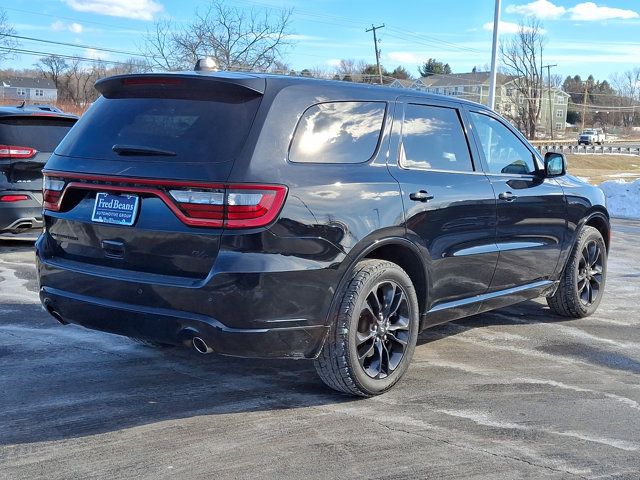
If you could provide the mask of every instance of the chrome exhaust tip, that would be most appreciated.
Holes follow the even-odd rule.
[[[207,344],[202,338],[195,336],[194,336],[192,340],[192,344],[195,350],[200,353],[203,354],[208,354],[213,352],[214,350],[209,346]]]
[[[67,325],[69,323],[68,322],[64,320],[60,314],[50,305],[47,305],[46,308],[47,312],[53,317],[61,324],[63,325]]]

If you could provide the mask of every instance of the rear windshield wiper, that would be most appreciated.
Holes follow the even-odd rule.
[[[176,152],[151,147],[131,145],[125,145],[117,144],[112,146],[112,150],[117,154],[123,156],[137,156],[135,155],[144,156],[177,156]]]

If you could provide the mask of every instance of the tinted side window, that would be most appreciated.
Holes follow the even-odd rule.
[[[288,158],[293,162],[334,163],[359,163],[368,161],[374,154],[380,137],[385,114],[386,104],[382,102],[328,102],[315,105],[307,109],[303,114],[295,131]]]
[[[470,112],[471,116],[482,146],[489,168],[490,173],[502,174],[533,174],[536,170],[536,164],[530,150],[506,127],[500,122],[489,116],[475,112]]]
[[[472,171],[473,167],[466,138],[457,111],[453,108],[408,104],[405,109],[405,116],[402,131],[403,138],[400,154],[400,164],[406,168],[463,171]]]

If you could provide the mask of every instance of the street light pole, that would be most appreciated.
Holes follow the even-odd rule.
[[[553,108],[551,90],[550,68],[557,66],[557,64],[549,64],[542,67],[543,68],[547,68],[548,76],[548,88],[549,110],[549,124],[551,136],[551,140],[555,139],[554,138],[553,119]]]
[[[495,7],[493,29],[492,57],[491,60],[491,70],[489,90],[489,96],[488,105],[490,109],[494,110],[495,104],[495,95],[497,75],[497,53],[499,37],[500,12],[501,8],[501,0],[495,0]]]

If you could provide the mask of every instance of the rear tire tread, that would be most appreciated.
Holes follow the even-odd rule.
[[[348,353],[348,326],[352,312],[355,310],[362,287],[370,277],[392,269],[398,269],[407,274],[396,264],[388,261],[373,259],[367,259],[358,263],[350,281],[345,290],[337,312],[337,318],[333,322],[324,347],[319,355],[314,361],[315,368],[322,381],[332,389],[352,395],[364,397],[370,397],[383,392],[371,393],[358,384],[349,366]],[[399,376],[396,381],[383,390],[387,392],[400,378]]]

